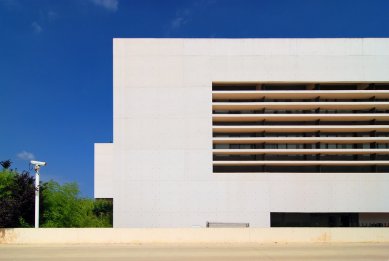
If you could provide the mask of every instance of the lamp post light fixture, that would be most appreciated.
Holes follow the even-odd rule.
[[[41,166],[45,166],[48,164],[45,162],[31,160],[31,164],[34,165],[35,175],[35,228],[39,228],[39,192],[40,188],[39,185],[40,179],[39,181],[40,176],[39,171]]]

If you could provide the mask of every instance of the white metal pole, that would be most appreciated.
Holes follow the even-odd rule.
[[[36,166],[35,169],[35,228],[39,228],[39,176],[40,178],[39,171],[39,166]]]

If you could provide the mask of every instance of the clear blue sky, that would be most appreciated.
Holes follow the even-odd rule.
[[[48,166],[41,170],[43,180],[54,179],[60,182],[78,182],[84,196],[93,197],[93,143],[112,142],[112,37],[193,37],[212,38],[325,37],[389,37],[389,0],[255,0],[200,0],[194,1],[172,0],[0,0],[0,160],[11,159],[18,170],[28,169],[29,158],[48,161]]]

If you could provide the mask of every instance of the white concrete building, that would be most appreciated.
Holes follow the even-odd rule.
[[[113,83],[114,101],[114,143],[95,144],[95,198],[114,198],[114,227],[191,227],[248,225],[252,227],[287,226],[345,226],[386,225],[389,220],[389,66],[389,39],[114,39]]]

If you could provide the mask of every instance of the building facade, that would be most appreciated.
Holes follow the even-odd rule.
[[[389,226],[389,39],[114,39],[113,83],[114,101],[114,143],[95,144],[95,198],[114,198],[114,227],[181,227],[236,226],[264,227],[277,226]]]

